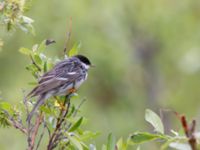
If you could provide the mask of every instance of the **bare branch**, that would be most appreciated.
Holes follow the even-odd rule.
[[[186,136],[188,138],[188,142],[192,150],[197,150],[197,140],[195,136],[196,121],[194,120],[193,119],[192,123],[190,127],[187,121],[185,116],[183,115],[179,116],[178,112],[177,114],[180,120]]]
[[[4,110],[5,113],[7,114],[9,123],[14,127],[17,129],[19,129],[22,133],[27,134],[27,129],[25,128],[23,124],[15,120],[14,119],[8,112]]]
[[[35,123],[35,124],[33,128],[33,131],[31,128],[27,129],[32,131],[29,131],[30,134],[28,138],[28,150],[33,150],[35,143],[35,139],[38,132],[38,131],[43,119],[43,116],[41,112],[37,117]]]
[[[22,133],[27,134],[27,129],[20,123],[16,121],[12,118],[9,119],[9,120],[13,127],[15,127],[15,128],[20,130]]]
[[[41,133],[36,147],[36,150],[38,150],[38,149],[40,145],[45,132],[46,125],[45,122]]]
[[[29,110],[26,96],[25,95],[25,91],[23,89],[22,93],[23,91],[23,101],[25,108],[27,116],[29,114]]]

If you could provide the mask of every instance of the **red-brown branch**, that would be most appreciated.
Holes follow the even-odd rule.
[[[34,129],[33,127],[33,132],[31,133],[29,146],[28,149],[29,150],[33,150],[35,143],[35,139],[38,132],[38,131],[43,119],[43,116],[41,112],[36,119]]]
[[[183,128],[185,134],[188,139],[188,142],[192,150],[197,150],[197,141],[195,135],[196,122],[197,121],[193,120],[190,126],[187,121],[185,116],[183,115],[179,115],[177,112],[176,114],[179,118]]]

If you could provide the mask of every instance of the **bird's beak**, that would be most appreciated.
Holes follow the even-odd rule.
[[[97,67],[95,65],[91,64],[90,67],[95,68],[93,67]]]

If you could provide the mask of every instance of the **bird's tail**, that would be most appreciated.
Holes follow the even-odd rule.
[[[36,110],[44,103],[45,99],[45,95],[41,95],[40,97],[39,95],[39,98],[37,102],[34,106],[30,113],[29,113],[27,118],[26,121],[29,122],[30,122]]]

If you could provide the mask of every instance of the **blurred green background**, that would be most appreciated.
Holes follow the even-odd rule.
[[[198,119],[200,111],[200,49],[200,1],[182,0],[153,0],[149,1],[143,0],[78,0],[74,1],[70,0],[63,1],[51,0],[33,0],[29,11],[25,14],[35,20],[34,26],[36,31],[36,35],[25,34],[19,30],[7,33],[3,28],[0,28],[0,36],[4,41],[4,46],[0,52],[0,89],[2,98],[16,104],[22,99],[22,89],[27,89],[31,91],[32,87],[26,83],[33,79],[24,66],[30,61],[18,52],[19,47],[32,47],[35,43],[39,43],[44,39],[51,38],[56,40],[56,43],[49,47],[46,53],[52,57],[62,56],[65,38],[66,27],[69,23],[70,17],[72,17],[72,35],[70,45],[71,47],[75,41],[81,41],[82,45],[80,53],[88,56],[96,67],[90,70],[88,81],[79,89],[79,96],[88,98],[86,102],[82,107],[81,110],[88,121],[84,128],[94,131],[100,131],[101,135],[92,143],[99,145],[106,142],[107,135],[111,132],[118,137],[126,137],[131,133],[135,131],[144,131],[150,129],[144,119],[145,108],[149,108],[158,112],[161,108],[166,129],[168,133],[170,128],[179,129],[178,119],[173,114],[170,110],[176,111]],[[0,129],[0,145],[2,150],[7,150],[26,149],[25,140],[21,134],[13,129]],[[12,145],[7,143],[12,140]]]

